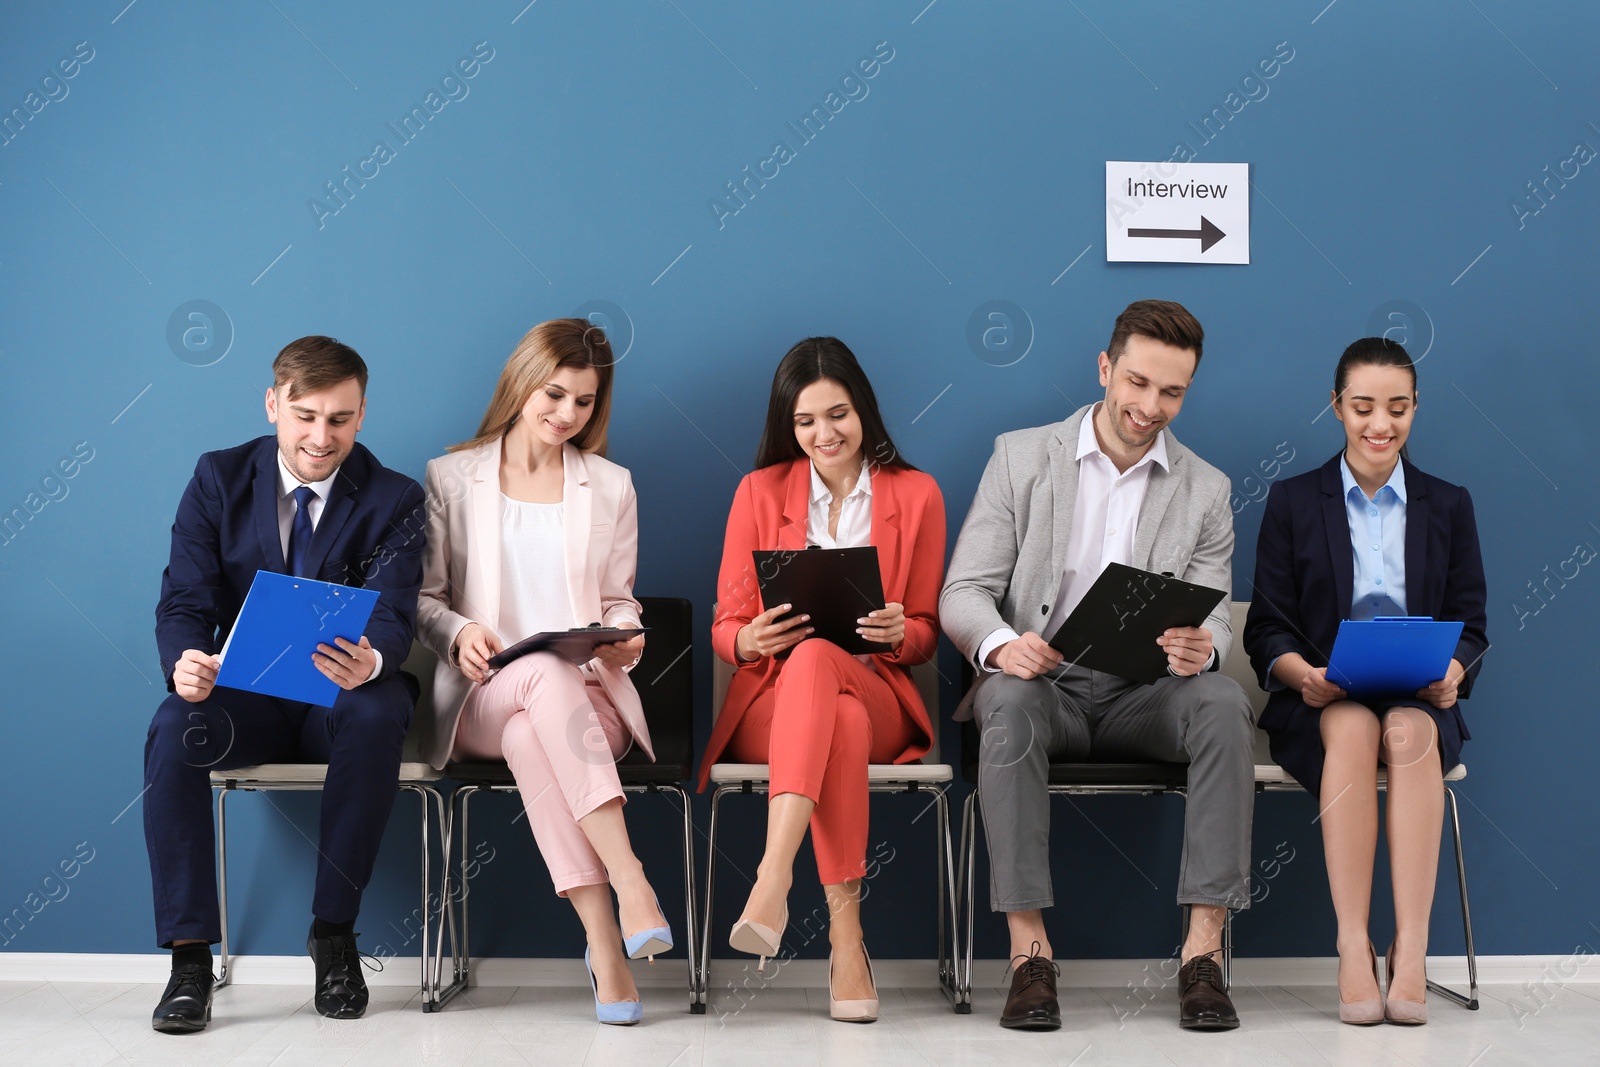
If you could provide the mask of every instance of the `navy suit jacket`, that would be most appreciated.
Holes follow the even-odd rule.
[[[218,653],[239,612],[258,569],[287,574],[278,525],[279,476],[276,437],[268,435],[236,447],[203,454],[179,504],[173,528],[170,561],[164,573],[156,618],[157,644],[169,692],[175,664],[186,649]],[[393,676],[411,653],[426,527],[424,493],[416,481],[384,466],[359,442],[340,467],[317,523],[307,562],[309,577],[378,591],[380,595],[364,635],[383,656],[379,679]]]
[[[1269,666],[1281,653],[1298,652],[1313,666],[1326,667],[1341,620],[1349,618],[1354,588],[1354,564],[1339,461],[1338,454],[1320,468],[1275,484],[1269,494],[1258,540],[1253,593],[1243,639],[1255,672],[1265,688]],[[1458,696],[1469,696],[1488,642],[1486,635],[1486,588],[1472,502],[1467,490],[1424,473],[1402,458],[1407,496],[1405,543],[1406,610],[1409,614],[1465,623],[1454,657],[1468,669]],[[1302,701],[1297,688],[1273,691],[1259,721],[1265,729],[1284,728]]]

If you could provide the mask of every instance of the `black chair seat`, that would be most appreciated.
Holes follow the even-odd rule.
[[[1108,763],[1091,762],[1052,764],[1049,769],[1049,786],[1145,786],[1166,790],[1184,789],[1187,783],[1187,766],[1182,764],[1162,763]]]

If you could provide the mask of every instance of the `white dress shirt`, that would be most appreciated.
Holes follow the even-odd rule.
[[[870,545],[871,523],[871,471],[865,463],[854,487],[843,501],[835,533],[830,535],[828,527],[832,492],[822,480],[813,463],[810,467],[810,492],[807,529],[808,544],[814,544],[825,549],[864,547]]]
[[[1097,403],[1081,422],[1075,458],[1078,465],[1078,484],[1061,585],[1043,636],[1048,639],[1063,623],[1110,562],[1132,565],[1136,529],[1153,466],[1170,469],[1164,434],[1158,434],[1153,446],[1129,469],[1121,472],[1099,446],[1094,424],[1104,402]],[[1000,669],[988,665],[988,657],[996,648],[1021,636],[1009,627],[1000,627],[981,642],[977,659],[989,673]]]
[[[338,467],[325,479],[312,483],[303,483],[287,468],[281,449],[276,454],[279,473],[279,494],[277,505],[280,546],[287,564],[288,558],[289,539],[297,504],[293,496],[294,490],[303,485],[309,486],[315,496],[306,509],[313,531],[319,522],[325,507],[329,492],[338,472]],[[382,653],[374,648],[375,664],[372,672],[365,681],[370,681],[381,672],[383,661]]]

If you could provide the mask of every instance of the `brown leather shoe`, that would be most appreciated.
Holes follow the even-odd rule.
[[[1054,1031],[1060,1028],[1061,1020],[1056,980],[1060,970],[1051,959],[1037,954],[1042,946],[1036,941],[1032,947],[1034,955],[1015,957],[1012,962],[1013,974],[1011,986],[1000,1020],[1002,1027],[1021,1030]]]
[[[1179,971],[1180,1001],[1180,1027],[1191,1030],[1214,1031],[1232,1030],[1239,1026],[1238,1016],[1224,987],[1220,967],[1215,958],[1220,949],[1191,958]]]

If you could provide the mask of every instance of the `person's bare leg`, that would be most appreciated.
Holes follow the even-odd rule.
[[[1227,909],[1221,906],[1200,904],[1190,904],[1189,908],[1189,920],[1188,931],[1181,952],[1181,961],[1186,962],[1197,956],[1220,950],[1222,946],[1222,935],[1227,916]]]
[[[1011,957],[1039,955],[1049,959],[1053,959],[1053,951],[1043,922],[1042,909],[1005,912],[1009,932]],[[1036,951],[1035,944],[1039,946]]]
[[[1330,892],[1337,920],[1336,945],[1340,960],[1338,981],[1341,1002],[1348,1003],[1377,999],[1380,994],[1372,969],[1369,925],[1371,889],[1378,828],[1376,778],[1381,733],[1379,721],[1366,706],[1350,701],[1338,701],[1322,710],[1320,723],[1325,754],[1320,798],[1320,815]]]
[[[758,867],[756,880],[740,918],[777,930],[786,913],[786,904],[793,880],[793,863],[809,824],[815,801],[801,794],[783,793],[771,798],[768,805],[768,822],[765,851]]]
[[[611,887],[606,882],[569,888],[566,893],[585,929],[600,1002],[607,1003],[640,999],[623,951],[621,935],[613,909]]]
[[[1396,708],[1389,712],[1384,723],[1383,749],[1388,771],[1388,802],[1386,822],[1393,887],[1396,927],[1394,955],[1396,966],[1390,993],[1394,998],[1423,1003],[1426,990],[1425,965],[1431,909],[1434,898],[1445,800],[1436,726],[1428,712],[1413,708]]]
[[[867,964],[860,913],[861,879],[824,886],[830,916],[829,935],[834,967],[831,994],[836,1000],[856,1000],[875,999],[877,995]]]
[[[614,798],[602,804],[576,822],[603,863],[611,886],[616,894],[624,936],[644,930],[667,925],[641,864],[632,850],[623,814],[623,798]]]

